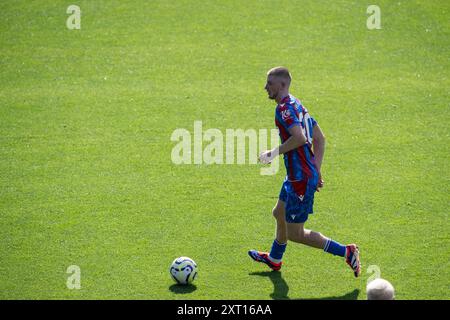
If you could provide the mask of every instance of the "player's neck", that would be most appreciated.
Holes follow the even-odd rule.
[[[280,94],[275,98],[277,99],[275,99],[278,104],[285,98],[288,96],[289,96],[289,92],[285,92],[285,93]]]

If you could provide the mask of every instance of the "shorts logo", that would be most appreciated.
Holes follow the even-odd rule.
[[[293,215],[295,214],[291,215],[292,220],[296,219],[295,218],[295,215]]]
[[[298,196],[301,202],[302,200],[303,202],[304,196],[304,195],[300,195]]]

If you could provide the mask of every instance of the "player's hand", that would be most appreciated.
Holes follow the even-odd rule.
[[[270,164],[273,159],[271,150],[267,150],[269,151],[264,151],[264,152],[260,154],[259,158],[259,162],[263,163],[264,164]]]
[[[324,184],[324,179],[323,181],[321,173],[319,173],[319,177],[317,186],[316,191],[319,192],[320,192],[320,189],[323,188]]]
[[[264,164],[270,164],[273,160],[278,154],[278,148],[274,148],[276,149],[269,150],[264,152],[260,154],[259,159],[260,162]]]

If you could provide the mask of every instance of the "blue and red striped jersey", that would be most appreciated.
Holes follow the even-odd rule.
[[[318,124],[309,114],[307,109],[303,106],[299,100],[293,96],[287,96],[277,105],[275,113],[275,123],[279,130],[281,141],[283,143],[291,136],[288,129],[296,125],[300,126],[307,140],[307,143],[284,154],[284,162],[287,172],[287,179],[290,181],[303,181],[311,179],[317,179],[318,174],[312,149],[312,141],[313,127]]]

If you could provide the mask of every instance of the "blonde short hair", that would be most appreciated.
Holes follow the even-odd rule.
[[[291,75],[289,71],[286,67],[278,66],[280,67],[275,67],[271,69],[267,72],[267,76],[274,76],[282,78],[288,81],[289,84],[291,81]]]

